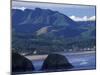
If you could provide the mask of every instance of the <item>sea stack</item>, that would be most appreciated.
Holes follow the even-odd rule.
[[[58,54],[49,54],[48,56],[44,61],[42,68],[42,70],[48,70],[46,71],[55,70],[53,71],[61,69],[62,70],[67,70],[73,68],[73,65],[71,63],[70,64],[68,60],[65,56]]]
[[[33,66],[32,62],[23,56],[17,53],[14,53],[13,51],[12,56],[12,72],[32,72],[34,70],[34,66]]]

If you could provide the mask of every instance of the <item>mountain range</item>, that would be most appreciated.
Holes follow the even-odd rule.
[[[67,48],[71,48],[73,44],[75,44],[80,41],[82,45],[80,46],[80,43],[78,43],[79,46],[82,47],[84,46],[84,47],[88,45],[89,47],[92,45],[93,46],[95,45],[96,29],[96,21],[82,21],[77,22],[68,17],[68,16],[61,13],[57,11],[55,11],[48,9],[34,8],[36,9],[25,9],[24,11],[19,9],[12,9],[12,23],[13,43],[13,47],[20,48],[28,49],[29,45],[28,47],[29,43],[31,45],[32,43],[32,47],[36,47],[38,48],[42,45],[48,45],[48,47],[46,48],[44,48],[44,50],[48,48],[48,52],[50,47],[51,49],[52,47],[52,45],[56,45],[55,48],[62,46]],[[89,41],[89,42],[87,45],[87,41]],[[54,49],[53,47],[52,51]]]
[[[12,26],[14,31],[18,33],[32,33],[38,35],[43,35],[48,34],[52,35],[51,34],[56,36],[69,37],[73,37],[78,36],[83,32],[87,31],[89,29],[85,29],[79,26],[80,25],[80,22],[79,23],[72,20],[72,19],[65,15],[57,11],[53,11],[49,9],[47,9],[35,8],[34,10],[30,9],[26,9],[23,11],[19,9],[12,9],[12,24],[13,24]],[[90,24],[90,22],[83,22],[85,23],[81,23],[82,24],[84,24],[84,26]],[[93,25],[96,23],[94,22],[93,22],[94,24]]]

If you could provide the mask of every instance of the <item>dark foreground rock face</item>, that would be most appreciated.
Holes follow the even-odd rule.
[[[12,53],[12,72],[30,72],[34,70],[34,66],[32,65],[31,61],[26,58],[23,56],[16,53]]]
[[[54,71],[59,69],[62,70],[67,70],[73,68],[73,67],[69,62],[67,59],[66,57],[65,59],[65,56],[58,54],[52,54],[48,55],[48,56],[45,60],[42,67],[42,70],[49,70],[47,71],[51,70],[55,70]]]

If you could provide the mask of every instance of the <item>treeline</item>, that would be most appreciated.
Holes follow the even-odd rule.
[[[13,37],[12,40],[13,38],[12,43],[12,48],[16,51],[20,53],[31,53],[32,54],[33,52],[33,55],[36,50],[36,54],[42,54],[56,52],[60,52],[64,51],[68,52],[70,50],[68,49],[73,49],[74,51],[74,47],[75,48],[79,49],[76,51],[80,51],[80,48],[91,48],[96,45],[95,41],[96,42],[95,38],[81,38],[77,37],[71,38],[62,38],[64,37],[51,39],[49,40],[50,39],[46,39],[43,37],[44,38],[40,37],[30,38],[29,39],[17,37]]]

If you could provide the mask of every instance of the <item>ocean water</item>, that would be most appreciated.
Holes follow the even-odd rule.
[[[96,58],[95,53],[84,54],[80,54],[76,55],[78,54],[72,55],[65,53],[61,54],[64,55],[74,67],[75,68],[70,69],[71,71],[78,70],[84,70],[95,69],[96,67]],[[35,69],[36,72],[40,72],[42,70],[40,70],[44,61],[45,60],[35,60],[37,61],[32,61],[33,65],[34,65]]]

